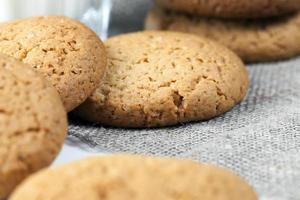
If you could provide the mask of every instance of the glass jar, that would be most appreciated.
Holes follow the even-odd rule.
[[[111,0],[0,0],[0,22],[34,16],[49,15],[63,15],[80,20],[94,30],[102,39],[106,39],[107,35],[110,17],[111,7]]]

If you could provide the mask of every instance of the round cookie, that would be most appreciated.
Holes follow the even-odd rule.
[[[199,36],[206,37],[221,43],[235,52],[246,62],[269,61],[284,59],[292,57],[300,54],[300,45],[296,41],[300,41],[300,13],[288,16],[282,18],[268,19],[256,21],[252,20],[227,20],[211,19],[196,17],[191,17],[177,13],[173,13],[157,9],[153,9],[148,16],[145,23],[145,29],[150,30],[164,30],[177,31],[195,34]]]
[[[34,68],[48,77],[59,93],[62,99],[64,105],[67,111],[71,111],[85,100],[94,90],[99,84],[106,68],[106,54],[103,44],[94,32],[79,22],[66,17],[56,16],[50,16],[48,17],[37,17],[11,22],[0,26],[0,52],[12,56],[25,63],[29,64]]]
[[[186,122],[210,119],[227,111],[242,100],[248,90],[248,75],[245,66],[237,56],[226,48],[211,41],[190,34],[166,32],[141,32],[117,36],[105,42],[108,55],[108,71],[102,84],[76,111],[81,118],[91,121],[119,127],[152,127],[173,125]]]
[[[157,4],[163,7],[171,10],[180,11],[191,14],[202,16],[214,17],[229,18],[260,18],[265,17],[278,16],[294,12],[300,10],[300,0],[237,0],[155,0]]]
[[[256,194],[250,186],[243,180],[239,177],[228,171],[214,166],[188,161],[165,158],[154,158],[138,156],[120,155],[115,156],[95,157],[79,161],[59,167],[45,170],[34,175],[25,181],[15,192],[12,196],[10,200],[55,200],[83,200],[81,199],[96,200],[102,199],[109,200],[124,200],[183,199],[192,200],[196,199],[207,200],[214,200],[218,199],[227,200],[257,200]]]
[[[40,75],[35,72],[28,66],[18,61],[13,58],[0,55],[0,147],[0,199],[5,199],[22,180],[32,173],[49,165],[56,156],[64,142],[67,130],[67,118],[65,110],[58,94],[54,87],[50,84]]]

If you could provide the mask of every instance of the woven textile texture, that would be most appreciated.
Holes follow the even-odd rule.
[[[75,141],[80,140],[86,149],[101,152],[122,152],[176,157],[193,159],[197,161],[211,163],[230,168],[248,180],[255,188],[259,194],[261,200],[300,200],[300,194],[300,63],[300,57],[290,60],[273,63],[255,64],[248,67],[251,78],[251,87],[245,100],[231,111],[222,116],[206,122],[192,123],[181,126],[157,129],[117,129],[83,122],[71,116],[70,134],[68,142],[73,145],[82,146]],[[123,32],[133,31],[142,29],[143,20],[147,10],[150,5],[150,1],[134,0],[114,0],[114,8],[110,34],[114,35]]]

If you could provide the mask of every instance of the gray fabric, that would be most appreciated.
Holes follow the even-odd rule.
[[[74,145],[78,145],[77,138],[85,144],[94,151],[105,152],[125,152],[152,155],[170,156],[193,159],[198,161],[211,163],[230,168],[245,178],[256,188],[261,200],[300,200],[300,194],[300,78],[300,57],[291,60],[274,63],[257,64],[248,67],[251,78],[251,88],[246,99],[231,111],[222,116],[206,122],[192,123],[175,127],[156,129],[116,129],[83,122],[73,117],[71,119],[69,142]],[[139,29],[142,27],[142,21],[147,7],[142,7],[142,0],[115,0],[118,4],[114,10],[111,34]],[[150,2],[143,2],[149,6]],[[137,7],[130,9],[133,5]]]

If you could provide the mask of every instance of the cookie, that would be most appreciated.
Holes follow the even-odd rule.
[[[20,20],[5,24],[0,26],[0,52],[12,56],[25,63],[29,64],[34,68],[45,75],[52,83],[58,91],[62,99],[64,105],[67,111],[71,111],[85,100],[94,90],[98,86],[101,79],[104,74],[106,67],[106,54],[103,44],[96,34],[84,25],[77,21],[65,17],[51,16],[49,17],[37,17]]]
[[[43,76],[38,74],[28,66],[12,58],[0,54],[0,149],[0,200],[5,199],[20,182],[29,175],[34,172],[49,165],[56,156],[64,142],[67,130],[67,116],[59,95],[56,90],[48,81],[45,81]]]
[[[202,16],[214,17],[229,18],[260,18],[265,17],[278,16],[294,12],[300,10],[300,0],[243,0],[155,0],[158,5],[165,8],[172,10],[179,11],[191,14]]]
[[[102,84],[85,103],[75,111],[80,117],[86,120],[119,127],[153,127],[164,126],[193,121],[206,120],[219,115],[229,110],[243,99],[248,88],[248,75],[245,66],[237,56],[228,49],[209,40],[188,34],[181,33],[163,32],[141,32],[122,35],[109,39],[105,44],[108,55],[108,71]]]
[[[199,36],[206,37],[221,43],[235,52],[246,62],[271,61],[290,58],[300,54],[300,45],[296,41],[300,41],[300,13],[280,18],[268,19],[256,21],[257,20],[228,20],[212,19],[197,17],[192,17],[180,14],[157,9],[153,9],[148,16],[145,23],[145,29],[150,30],[164,30],[177,31],[195,34]]]
[[[16,191],[12,196],[10,200],[55,200],[79,200],[83,199],[96,200],[100,199],[113,200],[129,200],[178,199],[183,199],[192,200],[196,199],[209,200],[221,199],[224,200],[257,200],[256,194],[253,190],[243,179],[224,169],[209,165],[201,164],[191,161],[179,160],[167,158],[155,158],[138,156],[122,155],[114,155],[116,156],[95,157],[76,162],[59,167],[45,170],[34,175],[25,181]]]

